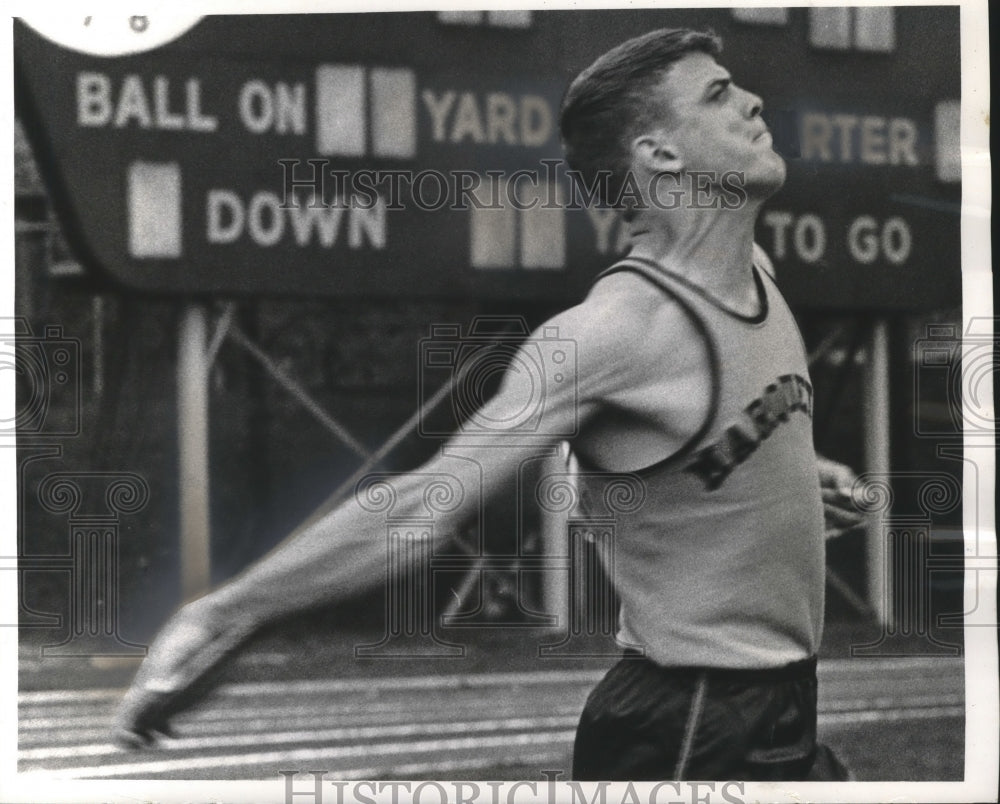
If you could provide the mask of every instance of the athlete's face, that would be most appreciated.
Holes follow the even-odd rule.
[[[781,187],[785,177],[785,161],[773,150],[771,136],[761,116],[762,102],[759,96],[743,89],[732,82],[730,74],[708,54],[694,51],[674,63],[656,88],[654,102],[662,103],[664,111],[660,133],[666,147],[682,171],[704,171],[720,175],[732,170],[743,174],[746,188],[753,194],[767,196]]]

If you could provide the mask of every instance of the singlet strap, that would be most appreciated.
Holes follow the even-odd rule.
[[[654,285],[670,298],[678,303],[695,325],[708,349],[711,380],[709,406],[704,420],[696,432],[678,449],[664,458],[638,470],[631,470],[633,474],[641,476],[664,469],[689,455],[709,431],[716,419],[721,395],[721,369],[717,343],[704,319],[691,303],[673,288],[661,270],[643,260],[631,257],[627,257],[602,272],[597,279],[621,272],[629,272],[637,274]],[[581,463],[586,465],[590,462],[582,459]],[[591,465],[585,468],[602,469]]]
[[[640,256],[626,256],[622,262],[638,263],[651,268],[654,272],[662,277],[667,277],[703,299],[713,306],[730,316],[742,321],[752,324],[758,324],[763,322],[767,319],[769,311],[769,295],[760,274],[768,272],[762,270],[757,266],[756,262],[752,263],[752,272],[757,293],[760,304],[760,310],[752,315],[743,314],[733,310],[703,288],[686,277],[664,267],[655,261]],[[616,270],[617,264],[598,275],[598,279]]]

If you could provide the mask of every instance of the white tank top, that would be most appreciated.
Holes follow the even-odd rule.
[[[817,652],[822,632],[825,579],[825,548],[822,507],[812,434],[812,391],[801,337],[791,312],[768,273],[755,265],[754,272],[762,304],[760,315],[746,318],[724,308],[697,286],[654,263],[629,257],[605,272],[632,271],[648,279],[685,309],[710,346],[713,380],[711,409],[702,427],[677,454],[635,473],[645,485],[646,500],[638,510],[617,517],[613,577],[621,600],[620,640],[644,647],[649,657],[663,665],[738,668],[771,668],[805,658]],[[594,469],[614,471],[614,467],[593,467],[580,460],[585,471],[580,477],[582,508],[603,491]],[[665,400],[686,392],[683,381],[669,375],[670,355],[665,354],[663,384],[651,388]],[[670,344],[670,351],[684,349],[684,344]]]

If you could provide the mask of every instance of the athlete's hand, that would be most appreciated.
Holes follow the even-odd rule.
[[[209,596],[185,605],[168,622],[157,636],[118,709],[112,732],[113,741],[126,747],[137,748],[153,743],[155,733],[170,735],[169,717],[194,704],[211,687],[206,675],[221,664],[252,631],[248,624],[225,622]]]
[[[853,504],[852,490],[857,478],[852,468],[817,455],[817,461],[824,511],[826,539],[830,539],[838,537],[862,525],[866,516]]]

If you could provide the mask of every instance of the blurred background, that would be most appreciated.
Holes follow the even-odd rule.
[[[521,319],[530,329],[582,298],[594,276],[618,254],[616,224],[601,211],[380,211],[354,221],[348,208],[330,242],[298,236],[274,203],[289,179],[279,160],[292,160],[300,182],[312,157],[335,169],[512,171],[559,158],[558,102],[566,83],[609,46],[658,26],[710,27],[724,38],[722,61],[740,84],[762,95],[776,146],[789,163],[788,182],[761,217],[758,234],[800,323],[811,362],[816,448],[872,478],[878,521],[830,543],[825,664],[831,698],[820,723],[865,779],[959,779],[963,768],[961,452],[961,389],[957,377],[960,324],[959,7],[868,7],[607,11],[458,11],[353,15],[203,18],[152,50],[97,57],[105,42],[56,44],[16,22],[15,256],[17,313],[6,346],[16,354],[22,689],[36,691],[24,719],[22,768],[117,768],[122,758],[80,753],[115,699],[113,691],[84,709],[55,713],[50,692],[82,686],[116,690],[134,673],[136,656],[182,599],[232,576],[279,541],[363,466],[378,472],[407,471],[434,454],[457,414],[448,391],[424,419],[414,414],[453,377],[429,370],[422,350],[443,324],[465,335],[478,316]],[[261,635],[231,671],[217,708],[274,695],[274,710],[302,708],[311,682],[356,677],[381,679],[371,687],[316,688],[371,711],[404,712],[441,745],[345,761],[342,770],[391,777],[538,778],[537,762],[567,762],[573,715],[614,651],[605,629],[592,627],[593,655],[540,661],[537,647],[562,639],[567,585],[556,574],[512,562],[490,572],[454,563],[434,576],[430,629],[435,639],[467,648],[456,661],[356,659],[354,646],[379,642],[388,627],[384,588]],[[517,521],[513,494],[489,508],[480,537],[488,556],[543,551],[566,527],[537,511]],[[433,714],[472,705],[445,683],[417,681],[451,674],[480,679],[471,732],[500,734],[492,743],[449,747]],[[133,768],[138,775],[277,776],[272,760]],[[192,720],[190,755],[239,756],[230,731],[256,728],[220,717],[221,731]],[[98,533],[114,575],[91,588],[78,579],[90,533]],[[494,700],[557,701],[548,726],[514,713],[498,728]],[[376,737],[320,736],[304,725],[296,744],[330,757],[326,742],[356,746]],[[107,42],[156,30],[156,20],[124,17]],[[911,680],[890,694],[878,686],[879,666]],[[41,725],[61,717],[81,734],[57,739]],[[438,616],[472,613],[475,627],[449,629]],[[428,684],[424,710],[401,691]],[[124,497],[109,508],[108,485],[121,481]],[[58,487],[64,477],[81,499],[67,502]]]

